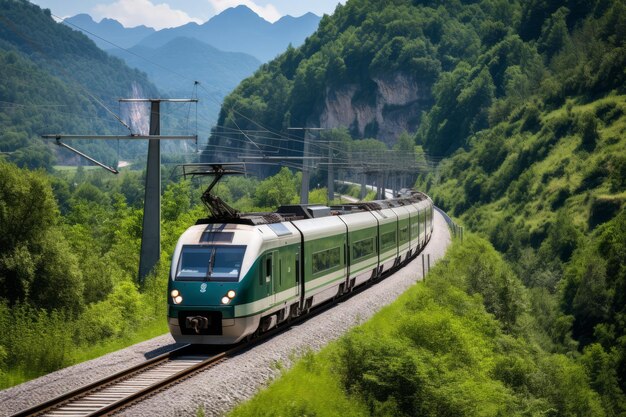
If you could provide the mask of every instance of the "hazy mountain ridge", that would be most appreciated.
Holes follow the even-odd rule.
[[[97,46],[104,50],[112,48],[111,42],[124,48],[129,48],[135,45],[148,36],[155,32],[155,29],[143,25],[131,28],[126,28],[116,20],[106,18],[97,23],[87,14],[79,14],[64,20],[64,23],[73,29],[80,31],[95,42]]]
[[[94,22],[92,18],[83,14],[66,19],[66,23],[75,25],[125,48],[133,46],[160,47],[179,37],[194,38],[224,51],[246,53],[255,57],[262,62],[269,60],[285,50],[289,44],[297,46],[302,44],[307,36],[314,32],[321,18],[311,13],[299,17],[285,16],[274,23],[268,22],[245,6],[237,6],[226,10],[200,25],[194,22],[177,27],[163,29],[158,31],[144,26],[125,28],[115,20],[105,19],[98,23]],[[88,33],[84,33],[105,50],[113,48],[110,44]]]
[[[101,48],[113,56],[121,58],[130,66],[145,72],[165,95],[187,97],[193,89],[193,81],[199,81],[205,94],[198,105],[199,119],[198,130],[201,137],[209,135],[211,126],[216,122],[221,101],[245,78],[253,74],[262,62],[276,56],[291,44],[298,45],[317,28],[320,18],[310,12],[300,17],[285,16],[273,24],[263,19],[247,7],[239,6],[228,9],[201,25],[193,22],[178,27],[156,30],[143,26],[127,29],[113,19],[104,19],[97,24],[89,15],[83,14],[66,19],[65,24],[76,30],[84,29],[84,34],[89,37]],[[114,44],[128,50],[124,51]]]
[[[222,51],[210,45],[193,38],[178,37],[159,47],[153,48],[142,45],[138,45],[128,50],[138,55],[133,55],[121,50],[109,50],[111,54],[125,60],[129,66],[137,68],[147,73],[156,84],[179,89],[188,87],[190,80],[204,80],[208,86],[221,82],[227,92],[231,90],[244,78],[252,74],[261,63],[253,56],[243,53]],[[163,68],[152,64],[151,62],[159,64],[175,72],[179,71],[188,78],[182,78]]]

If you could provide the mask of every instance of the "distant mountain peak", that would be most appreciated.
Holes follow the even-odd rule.
[[[66,18],[65,21],[69,21],[74,23],[77,24],[84,23],[93,24],[97,24],[94,20],[90,15],[85,13],[81,13],[76,15],[72,17]]]
[[[65,19],[64,23],[76,30],[82,31],[85,35],[89,37],[102,49],[107,49],[111,47],[110,42],[125,48],[130,47],[140,42],[141,40],[155,32],[155,29],[143,25],[130,28],[124,27],[119,21],[109,18],[105,18],[97,23],[89,14],[79,14]],[[101,40],[105,38],[108,42]]]
[[[288,15],[283,16],[278,20],[289,19],[297,20],[304,19],[318,19],[316,20],[322,19],[317,15],[311,12],[308,12],[300,16],[296,16]]]
[[[205,24],[210,22],[231,21],[235,21],[239,23],[244,22],[257,21],[261,21],[266,23],[271,24],[271,23],[264,19],[247,6],[243,5],[237,6],[226,9],[220,13],[210,19]]]
[[[224,14],[233,13],[254,15],[258,17],[261,17],[251,9],[248,7],[244,5],[240,5],[226,9],[221,13],[219,14]]]

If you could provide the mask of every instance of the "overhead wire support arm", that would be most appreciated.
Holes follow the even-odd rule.
[[[200,100],[196,98],[187,99],[189,98],[183,99],[178,99],[156,98],[126,98],[124,99],[120,99],[117,101],[122,102],[171,102],[176,103],[193,102],[197,102]]]
[[[197,140],[197,135],[161,135],[160,106],[161,102],[186,103],[198,103],[198,98],[185,99],[136,98],[120,99],[119,102],[134,103],[150,103],[149,135],[134,134],[128,125],[117,116],[115,117],[130,131],[130,135],[69,135],[55,134],[43,135],[43,139],[55,139],[57,144],[85,158],[91,162],[117,175],[117,170],[103,164],[62,142],[61,139],[73,139],[108,140],[112,139],[123,140],[148,140],[148,152],[146,168],[144,203],[140,259],[138,275],[141,283],[153,271],[159,260],[161,251],[161,212],[161,140]]]
[[[303,159],[308,160],[319,160],[323,158],[319,156],[300,157],[298,156],[295,157],[287,156],[253,156],[239,155],[238,157],[239,159],[262,160],[303,160]]]
[[[56,138],[56,145],[63,147],[73,152],[95,164],[105,169],[114,174],[119,174],[119,171],[114,168],[108,166],[94,159],[72,147],[62,142],[60,138]]]

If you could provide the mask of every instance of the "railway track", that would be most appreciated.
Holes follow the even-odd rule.
[[[12,415],[12,417],[43,416],[50,417],[90,417],[111,415],[164,389],[215,365],[244,350],[248,349],[265,340],[329,309],[346,298],[359,293],[370,285],[363,285],[354,291],[319,306],[310,312],[285,323],[246,342],[241,343],[227,350],[217,350],[205,347],[187,345],[149,360],[65,394]]]
[[[330,308],[344,297],[338,299],[320,306],[310,312],[247,341],[224,350],[217,346],[211,347],[187,345],[159,356],[100,380],[12,415],[12,417],[41,416],[50,417],[90,417],[111,415],[164,389],[213,366],[244,350],[249,349],[255,345],[297,324]]]
[[[201,351],[191,346],[185,346],[168,353],[161,355],[135,366],[43,403],[17,413],[12,417],[33,416],[65,417],[70,416],[103,416],[111,414],[167,387],[191,376],[224,360],[229,356],[245,347],[237,346],[228,350],[214,352],[207,350]]]
[[[380,277],[356,288],[352,292],[342,295],[319,306],[309,312],[260,335],[249,341],[233,346],[226,350],[216,346],[208,347],[187,345],[144,362],[45,402],[14,414],[12,417],[41,416],[58,417],[68,417],[105,416],[114,414],[118,411],[217,364],[242,351],[248,349],[265,340],[329,309],[344,300],[363,291],[372,284],[376,283],[397,271],[403,264],[387,272]]]

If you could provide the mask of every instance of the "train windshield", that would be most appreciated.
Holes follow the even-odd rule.
[[[176,280],[181,281],[238,281],[246,246],[183,246],[176,276]]]

